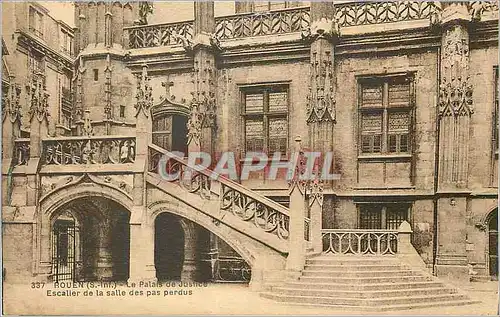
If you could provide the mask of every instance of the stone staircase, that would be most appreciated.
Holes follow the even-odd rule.
[[[454,288],[446,285],[428,273],[410,268],[401,262],[396,256],[320,255],[306,260],[306,265],[298,280],[287,280],[281,286],[268,286],[268,291],[261,293],[262,297],[289,304],[296,304],[312,306],[318,306],[335,307],[347,310],[378,311],[413,309],[419,308],[466,305],[478,303],[469,299],[466,295]]]

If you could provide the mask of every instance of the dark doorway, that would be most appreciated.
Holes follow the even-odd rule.
[[[184,260],[184,231],[177,217],[167,213],[162,213],[155,219],[155,260],[156,276],[159,281],[181,280],[181,273]]]
[[[154,118],[153,117],[152,143],[172,152],[177,151],[184,153],[187,157],[187,133],[188,135],[187,124],[188,118],[185,116],[174,114],[167,114],[165,115],[160,115]]]
[[[498,210],[496,209],[492,214],[489,219],[488,225],[489,245],[489,273],[493,280],[498,280]]]
[[[130,228],[129,223],[130,213],[119,211],[112,216],[113,222],[111,237],[112,258],[114,266],[113,279],[117,281],[126,281],[129,276],[130,240]]]
[[[184,153],[186,157],[188,152],[187,143],[187,137],[188,133],[187,126],[187,117],[183,116],[175,115],[173,116],[172,133],[172,151],[178,151]]]

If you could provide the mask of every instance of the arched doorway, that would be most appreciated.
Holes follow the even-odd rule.
[[[184,261],[184,240],[185,238],[184,231],[178,217],[168,213],[162,213],[155,218],[155,237],[154,260],[156,271],[156,276],[159,281],[163,281],[180,280]]]
[[[498,209],[494,209],[488,219],[488,246],[489,246],[488,250],[489,272],[490,275],[493,280],[498,280]]]
[[[52,252],[51,267],[51,276],[54,283],[65,280],[72,281],[91,281],[95,280],[112,281],[127,281],[129,274],[129,264],[130,230],[129,226],[130,214],[124,207],[108,199],[100,197],[86,197],[73,200],[60,207],[51,217],[51,248]]]
[[[187,136],[188,132],[187,127],[187,116],[176,114],[163,113],[153,117],[153,121],[152,140],[153,144],[157,145],[169,151],[175,152],[173,151],[181,152],[187,155]]]

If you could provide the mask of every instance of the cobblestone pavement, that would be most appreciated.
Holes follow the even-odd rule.
[[[3,295],[4,314],[60,314],[69,315],[119,314],[216,314],[313,314],[346,315],[350,314],[433,315],[439,314],[468,315],[497,315],[498,309],[498,285],[495,281],[484,283],[472,283],[462,288],[468,292],[471,298],[481,300],[481,304],[458,307],[447,307],[376,313],[353,311],[345,311],[337,309],[287,305],[277,303],[260,297],[258,293],[250,291],[246,285],[230,284],[210,284],[206,287],[140,288],[134,287],[118,286],[114,293],[106,293],[114,290],[99,288],[103,292],[103,296],[95,296],[96,288],[91,296],[84,296],[85,288],[71,288],[70,293],[64,292],[68,289],[56,289],[50,284],[41,289],[32,289],[30,285],[10,284],[4,284]],[[159,295],[147,295],[147,291],[159,291]],[[164,297],[165,289],[171,292]],[[51,296],[47,296],[47,291],[52,291]],[[130,291],[140,292],[131,295]],[[178,294],[173,294],[176,289]]]

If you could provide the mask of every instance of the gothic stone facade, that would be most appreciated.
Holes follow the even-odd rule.
[[[59,76],[65,75],[68,59],[72,62],[71,117],[62,123],[66,110],[49,88],[42,94],[43,106],[34,106],[29,88],[32,79],[20,69],[9,78],[20,86],[4,96],[3,198],[4,256],[7,279],[58,278],[86,279],[171,278],[253,279],[255,286],[266,276],[277,278],[286,270],[300,270],[305,252],[325,252],[321,238],[326,229],[395,232],[405,220],[412,226],[411,243],[426,267],[437,275],[455,280],[484,279],[497,276],[496,224],[497,220],[498,117],[498,5],[488,2],[402,2],[364,3],[238,2],[232,16],[217,16],[212,2],[194,3],[194,21],[147,25],[151,7],[146,3],[92,2],[75,4],[75,59],[48,49],[40,53],[48,60],[59,55]],[[267,179],[261,171],[240,182],[212,181],[199,172],[186,184],[165,182],[155,173],[158,157],[166,151],[207,151],[215,156],[225,151],[234,152],[238,166],[247,151],[292,152],[298,147],[334,153],[334,170],[341,178],[315,186],[299,184]],[[4,63],[14,56],[26,56],[40,41],[23,41],[34,36],[23,28],[21,17],[32,5],[10,4],[18,22],[2,34],[10,55],[4,56]],[[173,157],[174,170],[186,172],[190,168]],[[303,198],[311,202],[304,210]],[[22,64],[13,59],[10,66]],[[56,80],[46,80],[48,87]]]

